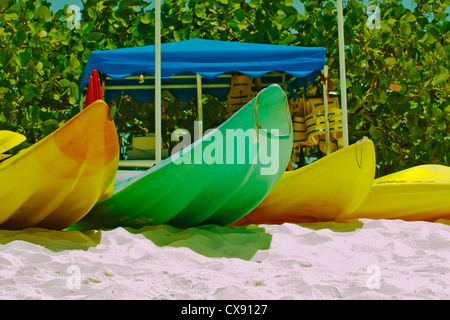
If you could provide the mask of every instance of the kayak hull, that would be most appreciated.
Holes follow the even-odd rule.
[[[375,152],[373,142],[368,139],[364,139],[354,144],[339,150],[310,164],[296,170],[285,172],[281,178],[263,201],[250,213],[238,221],[233,225],[260,224],[279,224],[287,222],[296,223],[327,221],[339,219],[349,214],[358,207],[369,193],[375,175]]]
[[[71,225],[83,217],[95,204],[113,181],[118,166],[118,139],[114,122],[109,119],[109,108],[102,100],[93,103],[51,134],[35,144],[0,163],[0,229],[19,229],[33,227],[40,227],[52,229],[62,229]]]
[[[450,219],[450,167],[441,165],[420,165],[381,177],[375,180],[370,192],[368,196],[365,200],[348,218],[391,219],[399,219],[411,221],[423,220],[428,221],[434,221],[438,219]]]
[[[113,228],[118,226],[141,227],[146,225],[169,224],[178,227],[187,227],[203,224],[214,224],[227,225],[239,219],[259,204],[282,174],[288,164],[292,148],[292,126],[285,93],[278,85],[272,85],[259,93],[257,97],[243,107],[222,125],[206,134],[200,139],[182,149],[147,171],[137,173],[130,177],[123,176],[117,178],[114,194],[111,198],[98,202],[88,215],[71,228],[77,230],[105,228]],[[263,152],[266,145],[271,146],[271,162],[264,161]],[[261,131],[253,130],[257,123],[261,126]],[[240,139],[242,133],[245,137]]]

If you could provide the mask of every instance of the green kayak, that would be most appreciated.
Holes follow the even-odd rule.
[[[285,171],[291,154],[293,141],[292,124],[285,93],[278,85],[272,85],[258,93],[260,94],[219,127],[205,134],[202,138],[183,148],[154,167],[131,177],[117,177],[114,193],[110,198],[97,203],[94,207],[84,218],[68,229],[77,230],[122,227],[138,228],[146,225],[169,224],[173,226],[185,228],[201,224],[213,224],[226,225],[234,222],[246,215],[260,203]]]

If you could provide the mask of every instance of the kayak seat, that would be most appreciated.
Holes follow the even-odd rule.
[[[151,160],[155,159],[155,154],[156,154],[155,150],[156,144],[155,133],[134,133],[132,137],[130,147],[127,148],[127,160]],[[162,149],[161,154],[162,158],[168,158],[168,149]]]

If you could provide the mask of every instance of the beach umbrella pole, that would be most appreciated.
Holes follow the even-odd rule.
[[[344,147],[349,145],[348,131],[347,108],[346,83],[345,55],[344,39],[343,18],[343,11],[342,0],[337,0],[338,26],[338,32],[339,54],[340,82],[341,92],[341,102],[342,116],[343,138],[343,143]]]
[[[161,127],[161,16],[161,0],[156,0],[155,3],[155,141],[155,160],[156,164],[161,162],[161,144],[162,140]]]

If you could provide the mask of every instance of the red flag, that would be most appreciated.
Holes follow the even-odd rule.
[[[101,85],[98,73],[96,69],[93,69],[91,73],[90,78],[88,85],[85,103],[83,107],[86,107],[93,103],[94,101],[103,99]]]

